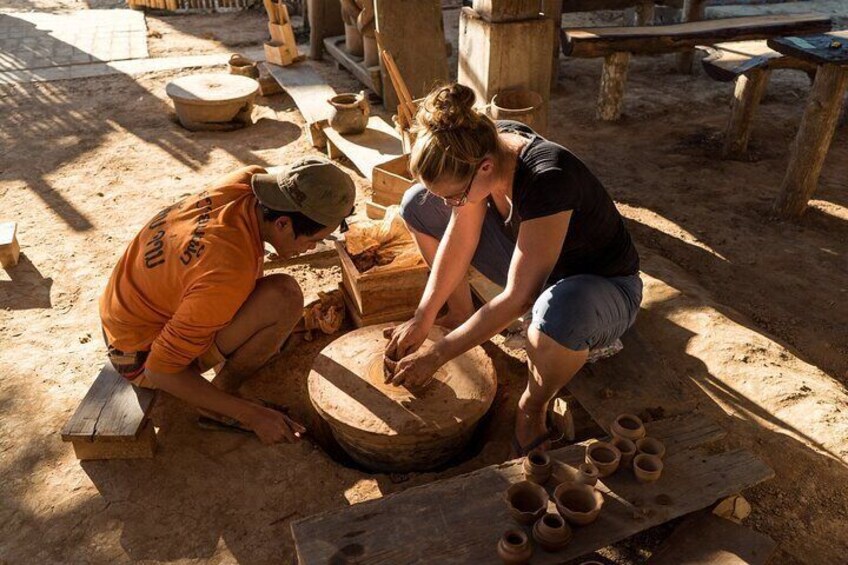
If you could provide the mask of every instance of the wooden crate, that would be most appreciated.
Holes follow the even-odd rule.
[[[402,319],[404,315],[414,313],[426,285],[430,269],[425,265],[396,269],[389,269],[376,272],[359,272],[342,242],[336,242],[342,270],[342,284],[350,302],[352,317],[367,321],[378,319],[389,321],[379,316],[390,315],[395,319]]]
[[[415,182],[408,170],[409,160],[409,155],[401,155],[401,156],[374,167],[372,174],[372,200],[377,204],[385,206],[400,204],[404,194]]]

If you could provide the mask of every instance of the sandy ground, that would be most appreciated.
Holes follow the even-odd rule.
[[[251,438],[200,431],[189,408],[168,398],[153,412],[161,446],[155,460],[78,463],[57,433],[87,389],[103,360],[96,305],[100,292],[125,243],[154,211],[242,164],[276,165],[313,152],[301,132],[301,116],[285,96],[259,99],[252,128],[230,133],[190,133],[177,126],[164,87],[179,72],[2,87],[0,100],[0,212],[18,223],[23,255],[17,268],[0,276],[0,532],[0,563],[149,561],[269,563],[290,561],[294,549],[288,528],[293,520],[506,460],[513,405],[526,377],[522,357],[494,343],[485,347],[495,362],[500,384],[492,419],[473,458],[445,472],[401,476],[372,475],[342,466],[311,444],[264,447]],[[797,223],[777,222],[770,214],[809,87],[805,76],[776,72],[759,115],[748,162],[720,161],[718,156],[732,85],[672,73],[672,57],[634,59],[623,121],[601,125],[593,119],[600,61],[560,61],[560,79],[552,97],[551,137],[583,156],[616,198],[642,253],[646,293],[639,322],[667,363],[692,385],[703,409],[731,431],[727,444],[748,447],[774,467],[777,478],[745,493],[755,507],[748,524],[780,542],[776,563],[840,563],[848,549],[848,466],[848,348],[844,339],[848,314],[848,130],[839,128],[810,211]],[[251,12],[227,16],[227,25],[210,27],[208,16],[149,18],[151,54],[159,55],[236,48],[252,39],[230,31],[262,20]],[[314,427],[304,384],[313,357],[330,339],[297,341],[259,373],[246,392],[290,406],[296,415]],[[604,552],[617,562],[639,562],[670,529],[666,526]],[[311,292],[339,277],[338,268],[330,263],[286,268]],[[326,63],[315,66],[338,91],[357,88],[350,77]],[[367,183],[358,181],[362,201]]]

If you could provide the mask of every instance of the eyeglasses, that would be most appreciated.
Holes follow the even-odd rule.
[[[447,206],[452,207],[461,207],[467,203],[469,194],[478,169],[475,167],[474,171],[464,189],[456,195],[452,196],[442,197],[442,199]]]

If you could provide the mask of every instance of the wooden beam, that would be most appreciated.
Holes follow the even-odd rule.
[[[625,88],[631,55],[627,52],[618,52],[606,56],[601,76],[599,97],[597,105],[597,118],[605,121],[617,121],[622,114]]]
[[[310,28],[310,48],[309,57],[314,60],[322,60],[323,40],[327,37],[336,36],[344,33],[344,23],[342,19],[338,0],[308,0],[308,17]]]
[[[551,81],[552,88],[557,83],[559,72],[559,60],[561,51],[560,44],[560,37],[562,26],[562,22],[563,0],[542,0],[542,13],[544,17],[553,21],[553,27],[552,31],[553,35]]]
[[[809,200],[817,188],[819,177],[835,131],[848,84],[848,70],[844,67],[830,64],[820,66],[813,84],[799,129],[791,148],[788,168],[780,189],[780,193],[774,210],[781,218],[796,218],[801,216],[806,209]]]
[[[519,459],[461,476],[410,489],[403,492],[297,521],[292,526],[298,560],[303,565],[334,562],[342,556],[355,557],[357,561],[394,563],[417,562],[425,555],[428,561],[443,564],[496,562],[496,542],[504,531],[515,526],[502,499],[504,490],[524,477]],[[620,471],[599,483],[606,500],[597,522],[581,528],[567,547],[558,553],[534,552],[533,563],[561,563],[606,546],[646,529],[707,506],[719,499],[771,478],[774,472],[750,452],[741,449],[722,453],[699,449],[683,436],[700,437],[695,431],[700,427],[713,428],[714,424],[696,413],[668,422],[655,422],[648,425],[649,434],[664,440],[669,449],[662,478],[655,483],[644,485],[637,483],[630,472]],[[549,452],[552,458],[568,465],[581,464],[585,455],[585,445],[574,445]],[[551,480],[546,488],[550,491],[556,486]]]
[[[760,102],[769,82],[770,70],[755,69],[738,77],[736,82],[730,118],[726,129],[722,157],[726,159],[740,159],[746,155],[755,116]]]
[[[753,40],[779,36],[821,32],[830,29],[831,21],[829,17],[818,14],[794,14],[718,19],[662,26],[582,28],[563,30],[563,51],[565,55],[579,57],[602,57],[612,53],[625,51],[640,55],[669,53],[686,50],[699,45],[710,45],[721,42]]]
[[[325,38],[324,43],[327,52],[336,60],[338,64],[350,71],[361,83],[372,90],[379,96],[383,96],[383,83],[379,66],[367,67],[364,63],[364,58],[353,55],[345,48],[345,36],[334,36]]]
[[[472,7],[485,21],[496,22],[518,21],[538,17],[540,10],[540,4],[539,0],[473,0]]]
[[[682,11],[681,18],[683,22],[692,22],[704,20],[705,12],[706,0],[685,0]],[[693,49],[687,49],[678,55],[677,60],[677,67],[679,72],[685,74],[691,74],[693,66],[694,56],[695,53]]]

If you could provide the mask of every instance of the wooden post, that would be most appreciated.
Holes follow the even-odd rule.
[[[639,26],[649,26],[654,24],[655,16],[655,5],[654,0],[648,0],[640,3],[636,8],[636,24]]]
[[[553,51],[552,58],[551,81],[552,86],[556,84],[558,79],[560,48],[560,36],[562,25],[562,14],[563,0],[542,0],[542,13],[545,18],[553,20],[554,24],[553,29],[554,38],[553,39]]]
[[[683,8],[681,22],[687,22],[700,21],[704,19],[705,13],[705,0],[685,0]],[[679,72],[683,74],[691,74],[692,72],[694,57],[694,50],[688,50],[678,54],[677,64]]]
[[[828,63],[819,67],[798,132],[791,148],[790,160],[774,210],[782,218],[798,218],[804,211],[810,198],[814,192],[837,124],[848,80],[848,69]]]
[[[740,159],[746,154],[752,128],[753,120],[756,114],[758,106],[767,87],[771,71],[762,69],[755,69],[739,76],[736,81],[734,96],[730,118],[725,133],[725,141],[722,153],[722,157],[726,159]]]
[[[308,0],[308,14],[310,29],[310,50],[309,57],[314,60],[321,60],[323,52],[323,41],[325,37],[330,37],[344,34],[344,25],[341,15],[341,9],[338,0]]]
[[[597,117],[604,121],[615,121],[619,119],[622,113],[624,93],[631,54],[627,52],[618,52],[605,57],[600,86],[600,93],[597,106]]]

